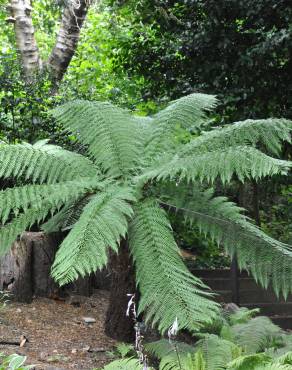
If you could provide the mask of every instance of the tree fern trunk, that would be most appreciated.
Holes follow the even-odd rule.
[[[127,241],[121,243],[119,254],[111,256],[110,264],[111,276],[111,287],[110,300],[105,323],[105,333],[109,336],[120,341],[127,342],[131,342],[134,338],[134,326],[132,318],[126,316],[126,313],[129,299],[128,294],[134,294],[136,289],[133,264],[128,250]]]

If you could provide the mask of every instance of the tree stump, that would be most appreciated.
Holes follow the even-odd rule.
[[[18,301],[29,303],[32,301],[33,293],[33,289],[31,276],[32,264],[32,246],[29,242],[28,244],[24,234],[12,246],[11,250],[6,255],[0,259],[0,290],[7,291],[12,294],[11,298]]]
[[[42,232],[24,232],[12,246],[11,250],[3,257],[0,260],[0,290],[11,293],[10,299],[16,301],[30,303],[34,296],[49,297],[72,293],[87,296],[92,295],[92,287],[93,281],[92,276],[80,278],[75,282],[63,288],[61,292],[58,286],[51,277],[50,273],[52,264],[58,247],[66,235],[62,233],[56,233],[46,234]]]
[[[54,260],[56,252],[59,246],[63,239],[63,235],[60,233],[56,233],[46,234],[42,232],[29,232],[24,235],[26,242],[26,244],[31,246],[32,256],[32,269],[31,273],[32,277],[33,295],[43,297],[48,297],[54,294],[58,291],[58,287],[52,278],[50,274],[52,264]]]

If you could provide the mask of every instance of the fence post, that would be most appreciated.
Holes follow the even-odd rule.
[[[239,305],[240,301],[239,292],[239,272],[237,260],[235,254],[232,259],[231,266],[231,272],[230,276],[231,280],[232,302],[238,305]]]

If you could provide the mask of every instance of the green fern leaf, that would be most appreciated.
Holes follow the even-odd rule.
[[[158,328],[162,332],[166,332],[177,317],[180,328],[187,328],[191,330],[196,330],[201,325],[212,321],[217,312],[217,305],[209,300],[212,294],[203,290],[205,287],[203,283],[192,275],[186,268],[180,257],[177,246],[174,240],[165,212],[159,208],[156,202],[150,199],[144,202],[140,202],[135,209],[135,216],[131,224],[129,234],[130,249],[132,253],[136,268],[136,277],[141,293],[141,299],[139,303],[139,312],[146,311],[146,321],[152,320],[153,324],[159,322]]]
[[[184,155],[189,155],[208,151],[236,146],[250,145],[255,147],[260,145],[270,152],[276,155],[279,155],[284,141],[291,143],[292,122],[291,120],[281,119],[264,119],[260,120],[247,120],[224,126],[204,133],[198,137],[194,138],[190,143],[184,146],[183,151]]]
[[[91,161],[81,155],[67,151],[59,147],[47,145],[37,146],[26,144],[18,144],[12,145],[4,144],[0,144],[0,177],[5,178],[13,177],[18,178],[22,177],[35,183],[52,183],[94,176],[97,176],[97,170]]]
[[[143,370],[144,368],[144,366],[140,364],[140,362],[136,359],[131,358],[127,359],[123,359],[114,361],[111,363],[105,366],[103,370]],[[155,370],[149,367],[148,369],[151,370]]]
[[[197,342],[196,346],[197,350],[201,350],[203,354],[203,357],[206,363],[206,370],[226,370],[226,364],[230,362],[235,358],[241,353],[241,348],[229,341],[216,336],[217,335],[209,334],[202,339]]]
[[[91,178],[87,179],[86,178],[76,181],[67,181],[62,183],[52,184],[30,185],[26,185],[19,187],[10,188],[0,191],[0,202],[1,206],[0,213],[0,220],[3,224],[7,221],[9,217],[16,216],[22,212],[26,212],[30,206],[41,208],[44,199],[47,199],[47,202],[51,203],[53,208],[58,208],[65,203],[69,202],[69,200],[74,201],[81,196],[89,193],[99,188],[102,188],[102,184],[98,182],[95,178]]]
[[[7,209],[13,211],[15,216],[11,221],[0,228],[0,255],[2,255],[7,251],[18,235],[36,223],[41,223],[49,214],[52,215],[58,211],[61,207],[69,201],[76,200],[81,196],[101,186],[96,181],[92,185],[92,178],[88,181],[70,182],[65,182],[60,184],[44,185],[33,185],[21,188],[8,189],[0,193],[1,201],[7,208],[1,208],[2,221],[7,219]],[[29,198],[28,193],[30,196],[35,195],[35,198]]]
[[[70,232],[61,245],[56,255],[55,261],[52,268],[52,275],[61,286],[76,279],[79,275],[83,276],[102,268],[107,263],[108,255],[108,247],[116,252],[121,238],[125,237],[127,230],[127,224],[128,218],[132,217],[133,213],[130,202],[136,201],[131,190],[132,189],[115,186],[111,186],[104,191],[94,196],[90,202],[85,206],[79,220],[75,224]]]
[[[246,323],[238,324],[231,326],[231,330],[233,335],[234,341],[244,349],[247,354],[262,352],[266,349],[271,347],[275,339],[280,338],[282,331],[279,327],[272,322],[268,317],[263,316],[259,316],[250,320]]]
[[[267,176],[271,176],[277,174],[286,174],[288,170],[292,167],[292,162],[281,160],[270,157],[253,147],[238,147],[231,147],[224,150],[220,149],[187,157],[180,157],[179,154],[174,156],[168,155],[162,158],[143,174],[136,179],[140,183],[144,183],[154,179],[161,180],[174,179],[192,181],[197,181],[213,183],[219,177],[224,184],[229,183],[235,174],[242,182],[246,179],[260,179]]]
[[[133,171],[140,161],[142,150],[142,144],[141,131],[138,123],[132,115],[127,111],[104,102],[74,101],[63,105],[53,110],[52,113],[62,124],[66,129],[77,134],[80,141],[87,146],[90,154],[94,157],[97,164],[110,175],[118,177],[128,174]]]
[[[241,356],[235,359],[227,364],[227,369],[238,370],[254,370],[258,369],[259,366],[263,366],[268,365],[271,361],[271,357],[264,353],[259,353],[257,354],[256,354]]]
[[[194,93],[181,98],[174,101],[170,102],[168,106],[152,117],[152,121],[148,121],[148,127],[151,126],[151,132],[149,129],[145,146],[145,156],[150,160],[164,152],[169,152],[170,148],[174,146],[173,138],[173,134],[176,128],[179,126],[189,130],[192,129],[200,129],[202,125],[206,120],[206,113],[211,110],[216,106],[217,102],[216,98],[211,95],[202,94],[198,93]]]
[[[242,209],[238,207],[233,203],[228,201],[225,197],[212,197],[212,190],[202,191],[198,187],[191,189],[191,193],[184,193],[181,188],[173,186],[173,193],[180,189],[180,194],[171,196],[165,198],[167,203],[175,209],[181,209],[187,220],[196,224],[204,235],[210,235],[217,243],[221,243],[225,248],[228,253],[232,256],[236,255],[240,268],[249,270],[256,280],[266,289],[271,282],[277,295],[281,292],[286,296],[292,289],[292,266],[291,262],[292,254],[292,249],[290,246],[280,242],[268,236],[257,227],[248,221],[248,219],[241,213]]]
[[[162,358],[170,355],[174,351],[174,347],[175,347],[180,356],[185,356],[189,353],[193,353],[194,351],[194,347],[190,345],[183,342],[174,341],[170,342],[169,340],[165,339],[160,339],[160,340],[153,342],[145,344],[145,348],[147,352],[153,355],[159,359],[163,359]]]

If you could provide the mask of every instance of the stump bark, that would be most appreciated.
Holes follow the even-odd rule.
[[[89,296],[92,291],[92,280],[90,276],[83,279],[79,279],[70,286],[64,288],[61,292],[58,286],[51,277],[50,272],[58,247],[64,238],[64,234],[60,233],[56,233],[46,234],[42,232],[24,232],[12,246],[10,250],[5,256],[0,259],[0,290],[11,293],[10,299],[16,301],[30,303],[34,296],[49,297],[54,297],[61,295],[68,294],[74,291],[81,295]]]
[[[109,336],[120,341],[127,342],[132,342],[135,336],[133,317],[126,317],[127,306],[128,307],[129,298],[128,294],[132,294],[136,293],[136,289],[133,264],[131,259],[126,241],[123,241],[120,247],[118,256],[115,254],[111,256],[109,269],[111,276],[111,286],[109,306],[106,316],[105,329],[105,333]]]
[[[12,295],[11,297],[17,301],[29,303],[32,301],[33,293],[33,288],[31,272],[32,268],[32,247],[31,243],[27,243],[25,236],[21,236],[12,246],[11,250],[6,255],[0,259],[0,291],[8,291]]]

